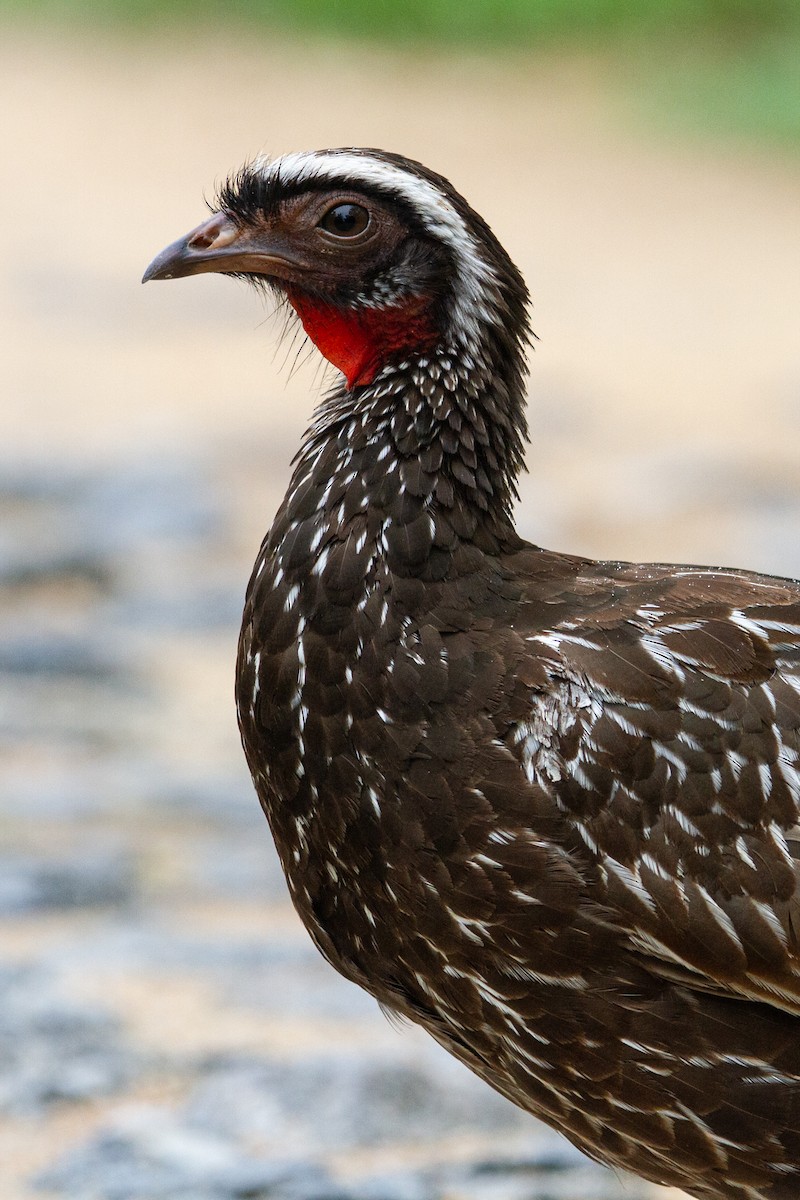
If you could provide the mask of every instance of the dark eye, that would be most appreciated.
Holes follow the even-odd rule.
[[[364,232],[370,224],[370,215],[367,209],[359,205],[348,203],[341,203],[328,210],[319,223],[319,227],[328,233],[341,238],[352,238]]]

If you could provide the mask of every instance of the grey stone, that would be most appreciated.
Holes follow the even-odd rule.
[[[137,893],[135,862],[132,854],[120,848],[110,848],[90,840],[71,858],[54,859],[18,854],[0,855],[0,914],[50,909],[123,907],[132,903]]]
[[[33,635],[0,639],[0,673],[49,677],[59,676],[83,678],[106,682],[122,682],[124,675],[117,657],[107,645],[101,645],[96,633],[81,636],[44,633],[38,628]]]
[[[439,1188],[434,1185],[426,1173],[415,1171],[395,1172],[390,1176],[374,1176],[359,1182],[353,1186],[354,1200],[434,1200],[441,1194]]]
[[[250,835],[260,830],[265,836],[267,857],[274,853],[265,820],[261,811],[243,758],[234,762],[226,773],[213,774],[202,779],[187,779],[178,777],[162,782],[160,789],[155,789],[151,801],[161,811],[165,810],[189,821],[199,818],[217,825],[217,832],[230,831],[232,823],[235,827],[246,826]]]
[[[619,1200],[621,1193],[629,1200],[644,1200],[646,1194],[640,1181],[626,1178],[623,1192],[618,1174],[595,1165],[567,1143],[562,1153],[555,1134],[546,1135],[540,1153],[519,1158],[494,1159],[456,1167],[448,1166],[433,1172],[436,1187],[446,1196],[459,1200],[578,1200]]]
[[[258,1159],[242,1150],[235,1140],[212,1136],[206,1131],[199,1131],[155,1107],[142,1107],[120,1112],[114,1127],[102,1130],[36,1178],[39,1187],[84,1200],[260,1200],[300,1200],[330,1194],[333,1185],[326,1171],[312,1162]]]
[[[248,956],[241,954],[231,959],[228,978],[222,982],[226,995],[253,1010],[276,1015],[288,1012],[311,1019],[320,1018],[351,1021],[366,1017],[373,1018],[376,1012],[376,1002],[366,993],[345,981],[333,971],[314,946],[303,930],[299,929],[294,940],[270,939],[254,948],[255,952]],[[285,885],[280,879],[276,886],[278,895],[283,896]]]
[[[284,899],[288,894],[287,887],[267,824],[260,811],[254,792],[248,799],[247,814],[240,813],[240,827],[233,836],[219,832],[193,842],[191,860],[187,865],[193,885],[203,890],[206,895],[214,894],[237,899],[253,898],[265,902],[274,899]],[[246,826],[251,826],[252,837],[246,841],[242,834]]]
[[[195,653],[216,652],[222,626],[233,647],[248,564],[231,534],[224,472],[261,471],[266,448],[241,446],[208,462],[184,452],[87,470],[43,463],[26,470],[0,464],[0,589],[4,610],[0,665],[9,699],[0,701],[0,739],[25,749],[3,769],[3,811],[6,828],[22,849],[0,853],[0,914],[34,924],[38,914],[58,913],[59,939],[43,938],[29,967],[0,966],[0,1111],[46,1119],[58,1105],[119,1096],[146,1073],[186,1089],[176,1108],[150,1106],[113,1115],[109,1102],[100,1132],[74,1147],[38,1177],[39,1185],[70,1200],[452,1200],[608,1200],[621,1194],[613,1176],[577,1159],[567,1145],[490,1091],[432,1043],[376,1034],[375,1002],[331,971],[301,930],[285,918],[271,929],[268,905],[285,903],[286,885],[232,731],[231,752],[195,755],[190,738],[177,748],[159,728],[178,700],[158,667],[161,648],[167,657],[188,631]],[[163,1045],[159,1058],[130,1046],[118,1021],[95,1006],[65,1000],[58,978],[102,973],[170,980],[177,976],[212,990],[226,1008],[273,1017],[288,1014],[312,1027],[347,1030],[349,1041],[322,1054],[298,1041],[281,1061],[244,1054],[188,1057]],[[339,1184],[315,1159],[411,1143],[420,1148],[421,1167]],[[177,928],[173,903],[223,900],[230,906],[245,900],[241,926],[227,935],[210,924]],[[453,1134],[497,1147],[497,1157],[459,1166],[438,1162],[439,1140]],[[248,924],[253,899],[265,902],[263,925]],[[505,1157],[505,1147],[522,1142],[531,1153]],[[171,838],[174,868],[158,856]],[[95,831],[115,828],[114,840]]]
[[[225,1056],[207,1064],[202,1079],[187,1102],[186,1115],[188,1123],[216,1135],[245,1136],[286,1145],[301,1153],[313,1147],[323,1150],[385,1145],[397,1141],[435,1141],[435,1137],[460,1131],[507,1132],[529,1129],[531,1120],[460,1067],[432,1048],[433,1052],[424,1064],[403,1062],[400,1057],[353,1051],[305,1058],[291,1062]]]
[[[68,1003],[59,996],[52,973],[41,967],[1,965],[0,970],[0,1112],[34,1113],[55,1102],[85,1100],[115,1092],[136,1074],[136,1059],[124,1044],[118,1022],[106,1013]]]

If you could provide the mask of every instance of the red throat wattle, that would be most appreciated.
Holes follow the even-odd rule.
[[[369,384],[389,358],[413,346],[415,350],[427,349],[437,337],[430,310],[431,304],[429,297],[414,297],[392,307],[346,310],[335,307],[298,289],[287,289],[288,298],[298,315],[307,334],[327,360],[344,374],[349,388]]]

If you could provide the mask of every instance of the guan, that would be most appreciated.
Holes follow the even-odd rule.
[[[278,292],[343,378],[321,402],[299,452],[288,492],[262,545],[247,591],[236,673],[237,710],[245,753],[299,915],[325,958],[387,1008],[415,1021],[493,1088],[557,1129],[594,1159],[707,1200],[796,1200],[800,1193],[800,917],[797,825],[800,800],[800,583],[736,570],[589,560],[532,546],[517,535],[511,513],[523,459],[528,295],[523,279],[486,223],[444,178],[416,162],[384,151],[345,148],[255,160],[222,186],[215,214],[153,260],[145,280],[214,272],[244,277]]]

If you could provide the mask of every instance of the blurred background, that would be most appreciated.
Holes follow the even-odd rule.
[[[224,175],[254,153],[345,144],[379,145],[420,159],[449,177],[493,226],[527,276],[536,308],[529,414],[533,437],[518,519],[525,534],[543,545],[597,556],[716,563],[800,576],[800,9],[795,0],[124,0],[0,0],[2,402],[0,415],[0,1191],[5,1200],[651,1200],[667,1194],[596,1167],[478,1083],[413,1029],[393,1030],[370,1000],[337,978],[315,953],[292,912],[241,757],[233,714],[232,675],[241,601],[250,566],[288,479],[289,463],[324,377],[314,353],[276,348],[279,326],[245,286],[212,276],[140,289],[140,273],[158,250],[197,223]]]

